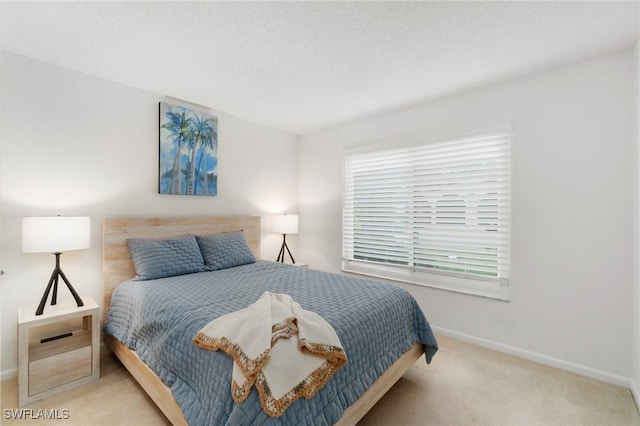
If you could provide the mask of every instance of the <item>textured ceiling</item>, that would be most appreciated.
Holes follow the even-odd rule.
[[[638,38],[640,1],[626,2],[222,2],[89,2],[54,3],[0,2],[3,49],[145,90],[185,100],[292,133],[302,134],[464,91],[634,46]]]

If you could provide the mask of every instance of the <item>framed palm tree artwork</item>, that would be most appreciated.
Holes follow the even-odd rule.
[[[218,174],[217,176],[218,120],[216,116],[182,107],[160,102],[159,111],[160,140],[159,145],[159,194],[170,194],[210,196],[217,196]]]

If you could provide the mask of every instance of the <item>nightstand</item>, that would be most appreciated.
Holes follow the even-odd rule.
[[[49,396],[98,379],[100,375],[99,357],[100,345],[100,308],[89,296],[82,296],[84,306],[78,307],[73,299],[46,306],[43,315],[35,315],[36,305],[20,308],[18,312],[18,369],[19,405],[22,406]]]

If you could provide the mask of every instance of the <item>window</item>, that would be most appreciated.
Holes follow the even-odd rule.
[[[344,166],[343,233],[343,270],[358,273],[507,300],[510,261],[510,133],[494,133],[471,137],[372,152],[354,152],[346,154]]]

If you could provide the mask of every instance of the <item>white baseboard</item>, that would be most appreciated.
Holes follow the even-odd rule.
[[[4,370],[0,372],[0,382],[4,382],[6,380],[12,379],[16,377],[17,377],[17,372],[18,372],[17,368],[13,368],[15,369]]]
[[[440,327],[432,326],[433,331],[436,333],[500,352],[515,356],[563,370],[629,389],[633,392],[636,399],[636,405],[640,403],[639,395],[633,381],[629,378],[602,371],[548,356],[510,346],[450,330]]]
[[[640,384],[639,384],[634,381],[632,381],[631,386],[631,391],[637,408],[640,413],[640,387],[639,389]]]

